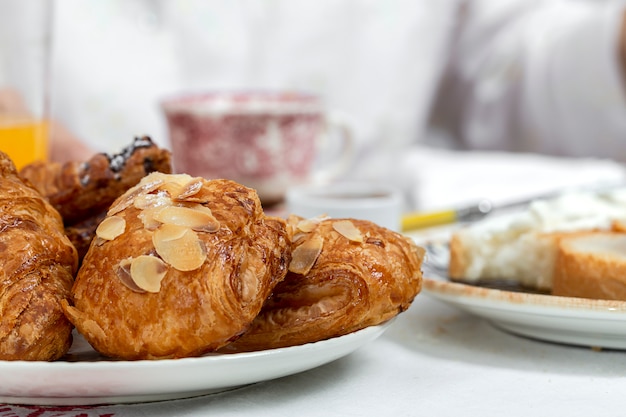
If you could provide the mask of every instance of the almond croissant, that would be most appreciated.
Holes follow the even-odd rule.
[[[63,223],[60,215],[39,192],[18,177],[14,164],[6,154],[0,153],[0,360],[55,360],[65,354],[70,347],[72,326],[65,317],[60,302],[70,297],[70,292],[77,266],[77,252],[64,233]]]
[[[248,332],[224,348],[222,352],[233,352],[270,349],[314,342],[346,334],[387,321],[408,308],[421,289],[422,279],[421,266],[425,252],[409,238],[365,220],[343,219],[302,219],[292,216],[289,220],[289,228],[292,239],[292,258],[286,278],[277,285]]]
[[[259,311],[275,284],[284,278],[290,256],[285,220],[264,216],[258,196],[254,190],[228,180],[207,180],[186,175],[169,175],[154,173],[147,176],[116,201],[99,227],[78,274],[72,291],[73,305],[65,304],[66,313],[89,343],[102,355],[129,360],[175,358],[200,355],[217,349],[245,331]]]

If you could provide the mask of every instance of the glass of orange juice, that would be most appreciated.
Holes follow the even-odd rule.
[[[0,149],[11,157],[18,169],[34,161],[40,160],[45,161],[48,157],[48,136],[49,72],[52,10],[53,2],[49,0],[0,0],[1,11],[0,16]]]

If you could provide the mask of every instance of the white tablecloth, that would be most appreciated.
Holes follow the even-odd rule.
[[[97,416],[255,416],[405,416],[557,416],[623,415],[626,386],[626,352],[589,349],[542,342],[523,338],[498,330],[485,321],[467,314],[420,294],[409,310],[399,316],[383,336],[339,360],[303,373],[238,388],[231,391],[189,399],[130,405],[115,405],[91,407],[51,407],[0,405],[0,417]],[[613,177],[617,168],[609,163],[608,176]],[[431,231],[419,231],[415,236],[427,236]],[[454,155],[448,155],[453,164]]]

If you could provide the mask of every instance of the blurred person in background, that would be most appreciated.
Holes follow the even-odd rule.
[[[436,1],[378,0],[128,0],[124,1],[66,0],[55,2],[52,74],[52,116],[95,152],[121,149],[135,135],[149,134],[161,145],[168,147],[166,124],[158,105],[162,98],[184,91],[267,89],[300,90],[320,95],[329,109],[339,111],[350,120],[359,147],[353,177],[390,178],[406,149],[416,142],[461,149],[491,149],[544,153],[556,155],[611,157],[626,161],[626,100],[624,94],[624,3],[616,1],[530,0],[440,0]]]

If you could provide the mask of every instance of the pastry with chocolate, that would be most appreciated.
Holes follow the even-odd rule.
[[[78,250],[81,260],[94,236],[95,228],[104,217],[105,212],[117,197],[139,182],[141,178],[152,172],[172,173],[172,169],[170,152],[157,146],[149,137],[137,138],[119,153],[115,154],[98,153],[85,162],[74,161],[65,163],[45,162],[36,162],[26,166],[20,172],[20,176],[35,186],[61,214],[69,237]]]

